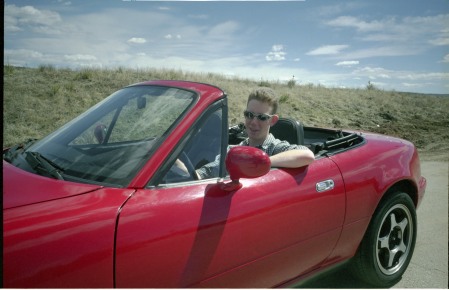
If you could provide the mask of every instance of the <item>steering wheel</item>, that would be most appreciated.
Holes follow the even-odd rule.
[[[197,175],[195,171],[195,169],[189,158],[185,152],[184,151],[180,154],[179,159],[179,160],[183,162],[187,169],[191,177],[195,180],[198,180]]]

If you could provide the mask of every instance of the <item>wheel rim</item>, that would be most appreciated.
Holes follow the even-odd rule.
[[[413,239],[413,220],[409,210],[405,205],[399,204],[389,209],[389,210],[385,215],[381,223],[377,236],[377,245],[376,254],[377,264],[381,272],[386,275],[392,275],[399,271],[406,261],[409,254]]]

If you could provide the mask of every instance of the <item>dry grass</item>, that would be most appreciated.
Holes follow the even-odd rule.
[[[232,78],[210,73],[188,73],[177,70],[136,70],[120,68],[112,70],[89,69],[78,71],[66,69],[56,69],[50,66],[42,66],[38,68],[23,68],[4,66],[4,99],[3,146],[10,146],[21,142],[29,138],[41,138],[54,130],[113,92],[124,86],[145,80],[164,79],[178,79],[210,83],[223,89],[229,95],[229,122],[234,125],[242,120],[241,114],[246,104],[246,99],[250,91],[257,86],[269,86],[275,90],[280,97],[279,115],[288,116],[301,120],[306,126],[312,126],[364,130],[400,137],[414,142],[422,152],[436,151],[440,153],[449,152],[449,97],[395,92],[378,90],[373,87],[362,89],[350,89],[328,88],[311,84],[303,85],[288,83],[262,81],[258,82],[246,79]]]

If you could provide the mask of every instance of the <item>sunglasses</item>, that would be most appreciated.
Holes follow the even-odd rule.
[[[245,110],[244,113],[245,118],[252,120],[252,118],[253,120],[256,116],[258,120],[262,121],[266,121],[270,119],[274,115],[264,114],[256,114],[252,112]]]

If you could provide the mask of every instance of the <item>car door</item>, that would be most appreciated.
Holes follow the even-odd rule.
[[[115,274],[117,287],[255,287],[262,288],[278,285],[314,268],[328,256],[338,239],[343,221],[345,205],[344,188],[340,173],[333,162],[327,158],[320,158],[309,166],[296,169],[273,169],[263,177],[255,179],[242,179],[243,188],[232,192],[222,190],[223,181],[218,178],[194,181],[190,180],[164,184],[136,191],[123,208],[119,217],[116,242],[116,255]],[[221,131],[217,129],[217,136],[223,136]]]

